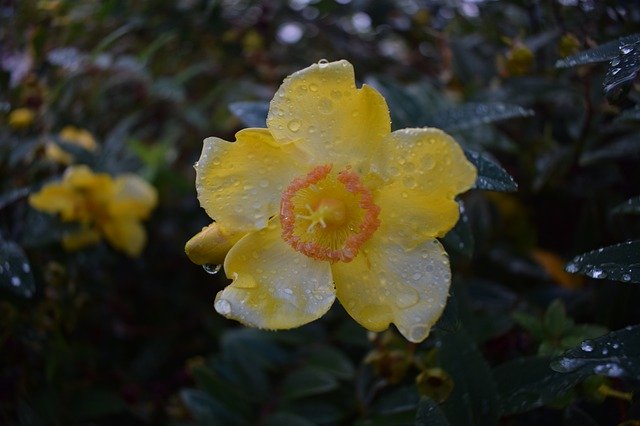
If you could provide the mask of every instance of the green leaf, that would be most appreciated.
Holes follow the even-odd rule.
[[[596,374],[615,378],[624,377],[631,378],[636,380],[640,379],[640,326],[636,325],[612,332],[596,339],[583,341],[581,345],[566,352],[560,357],[554,360],[551,366],[555,371],[563,373],[578,373],[583,375]]]
[[[462,201],[458,201],[459,205],[460,215],[459,219],[455,226],[449,231],[441,241],[442,241],[448,253],[458,253],[469,260],[473,256],[474,246],[475,242],[471,226]]]
[[[470,162],[474,164],[477,169],[478,174],[475,187],[481,189],[504,192],[512,192],[517,190],[518,186],[514,180],[505,170],[486,154],[465,149],[465,153]]]
[[[355,370],[353,365],[349,358],[340,351],[330,347],[326,346],[325,347],[313,348],[312,351],[307,360],[307,365],[316,369],[325,371],[340,379],[350,379],[354,376]]]
[[[325,393],[333,390],[338,387],[338,382],[334,375],[325,371],[310,367],[305,367],[295,371],[286,377],[283,383],[283,397],[288,400],[294,400],[309,396]]]
[[[614,141],[604,146],[591,149],[583,153],[580,158],[580,165],[589,165],[604,160],[625,160],[637,158],[640,158],[640,142],[638,136],[635,134],[631,134],[630,136],[624,137]]]
[[[611,214],[635,214],[640,213],[640,196],[637,196],[626,201],[618,205],[612,209]]]
[[[567,317],[565,307],[560,299],[556,299],[550,304],[545,313],[543,319],[543,325],[548,336],[557,337],[561,336],[566,332],[573,327],[574,323],[572,319]]]
[[[205,366],[196,366],[191,369],[191,373],[199,386],[210,395],[219,401],[235,413],[246,413],[250,412],[250,404],[242,393],[232,384],[222,379],[218,373]]]
[[[450,422],[456,425],[496,425],[498,421],[499,410],[497,390],[490,369],[474,343],[464,330],[459,330],[454,333],[446,333],[441,336],[438,354],[439,365],[450,375],[454,383],[454,387],[450,396],[441,406]]]
[[[23,297],[29,298],[33,296],[35,292],[35,284],[29,261],[21,247],[14,242],[0,240],[0,288],[6,289]]]
[[[551,357],[544,357],[536,356],[531,357],[518,358],[494,368],[493,373],[498,390],[501,410],[501,415],[507,415],[525,412],[552,402],[574,387],[577,383],[588,375],[580,372],[576,372],[569,374],[564,374],[557,372],[550,368]]]
[[[231,103],[228,107],[231,113],[239,119],[246,126],[250,127],[265,128],[266,126],[266,120],[269,108],[269,103],[267,102],[255,101],[257,102],[237,102]]]
[[[513,313],[513,318],[517,324],[523,328],[531,333],[535,338],[539,340],[543,340],[545,336],[544,330],[542,324],[540,320],[534,316],[524,312],[518,311]]]
[[[292,413],[279,411],[279,412],[274,413],[267,418],[264,424],[267,426],[313,426],[316,424],[301,417]]]
[[[30,194],[31,189],[27,187],[22,187],[24,188],[19,188],[8,191],[0,194],[0,210],[20,199],[25,197]]]
[[[454,107],[437,113],[430,117],[428,124],[445,130],[449,132],[459,130],[466,129],[480,125],[517,117],[526,117],[534,115],[533,111],[520,106],[498,102],[491,103],[469,103]]]
[[[609,100],[617,100],[627,93],[635,80],[640,69],[640,38],[634,42],[624,42],[620,44],[618,55],[611,60],[609,68],[604,80],[603,85],[605,94]]]
[[[448,426],[449,422],[437,403],[430,398],[422,396],[418,404],[415,422],[415,426]]]
[[[197,389],[191,389],[187,388],[180,391],[180,396],[184,405],[192,416],[196,419],[201,421],[205,421],[209,424],[216,425],[234,425],[239,423],[238,419],[216,400],[205,392]]]
[[[586,50],[559,60],[554,64],[558,68],[565,68],[592,63],[608,61],[618,56],[619,52],[620,46],[627,44],[634,43],[640,40],[640,34],[636,34],[634,35],[626,36],[614,41],[606,43],[591,49]]]
[[[566,265],[565,270],[570,273],[579,273],[597,279],[607,279],[625,282],[640,283],[640,240],[637,240],[602,248],[583,254],[577,256],[570,262]]]

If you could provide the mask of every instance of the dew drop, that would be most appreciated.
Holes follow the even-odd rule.
[[[611,70],[611,74],[614,75],[618,74],[619,73],[621,69],[616,67],[617,68],[612,68]]]
[[[583,341],[581,344],[581,349],[585,352],[590,352],[593,350],[593,346],[587,341]]]
[[[320,59],[318,62],[318,64],[321,69],[326,67],[329,63],[330,62],[326,59]]]
[[[620,47],[620,50],[622,54],[626,55],[630,53],[634,50],[632,46],[628,45],[624,45]]]
[[[221,270],[222,266],[221,264],[216,265],[212,264],[205,264],[204,263],[203,268],[208,274],[214,275],[218,273]]]
[[[620,60],[619,58],[615,58],[611,60],[610,65],[612,66],[616,66],[620,64]]]
[[[19,277],[15,276],[14,275],[11,279],[11,284],[15,287],[19,287],[21,284],[21,279]]]
[[[574,263],[570,263],[565,267],[566,272],[571,273],[577,273],[579,269],[578,266]]]
[[[403,183],[406,188],[411,189],[415,188],[417,185],[416,180],[411,176],[407,176],[403,179]]]
[[[587,272],[587,275],[595,279],[603,279],[607,277],[607,274],[603,271],[599,269],[595,268]]]
[[[290,131],[295,132],[299,131],[301,126],[301,124],[299,120],[294,120],[296,119],[289,121],[287,126]]]
[[[320,100],[318,107],[319,112],[323,113],[324,114],[328,114],[332,112],[333,108],[333,103],[330,99],[326,98],[324,98]]]
[[[630,274],[623,274],[622,276],[622,280],[623,282],[627,282],[631,281],[631,277]]]
[[[214,302],[214,307],[217,312],[223,315],[228,315],[231,311],[231,306],[229,302],[226,300],[221,298]]]
[[[312,84],[309,84],[309,90],[313,92],[317,92],[318,90],[318,85],[314,83],[310,83]]]

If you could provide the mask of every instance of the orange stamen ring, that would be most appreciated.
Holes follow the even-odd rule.
[[[378,217],[380,209],[374,202],[372,193],[362,182],[359,175],[349,168],[339,172],[336,177],[329,176],[333,165],[322,165],[316,167],[303,177],[294,179],[283,192],[281,198],[280,218],[282,226],[282,236],[294,249],[312,258],[321,260],[349,262],[356,256],[360,248],[371,236],[380,225]],[[307,226],[301,226],[298,221],[312,222]],[[311,204],[305,202],[313,199]],[[317,191],[323,191],[319,196]]]

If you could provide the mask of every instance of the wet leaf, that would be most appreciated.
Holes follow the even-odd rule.
[[[453,378],[454,386],[451,395],[441,406],[447,417],[452,424],[467,425],[496,425],[498,421],[499,410],[497,390],[492,376],[489,367],[474,343],[463,329],[453,333],[446,333],[442,335],[438,352],[439,365]]]
[[[208,424],[217,425],[234,425],[238,423],[234,415],[229,411],[219,402],[205,392],[197,389],[191,389],[187,388],[180,391],[180,396],[184,405],[192,416],[199,421],[204,421]]]
[[[605,94],[609,100],[614,101],[618,100],[627,93],[637,76],[640,69],[640,40],[633,42],[622,42],[619,46],[619,51],[618,55],[611,59],[610,66],[605,77],[603,84]]]
[[[474,246],[474,238],[467,214],[462,201],[458,201],[460,212],[460,217],[454,228],[449,231],[442,240],[443,243],[448,253],[458,253],[469,260],[473,256]]]
[[[525,412],[552,402],[563,395],[580,381],[588,375],[581,372],[576,372],[565,374],[554,371],[550,366],[551,357],[536,356],[520,358],[510,361],[495,368],[493,372],[498,391],[502,416]]]
[[[498,164],[486,154],[465,149],[465,153],[470,162],[476,166],[478,175],[475,185],[475,188],[495,191],[508,192],[512,192],[517,190],[518,186],[512,177]]]
[[[640,283],[640,240],[637,240],[611,246],[601,248],[587,253],[576,256],[573,260],[566,265],[565,270],[570,273],[576,273],[583,274],[596,279],[607,279],[625,282]]]
[[[450,132],[452,131],[466,129],[483,124],[519,117],[526,117],[534,115],[533,111],[517,105],[496,102],[494,103],[469,103],[454,107],[437,113],[431,116],[428,124],[440,128]]]
[[[448,426],[449,422],[437,403],[433,400],[426,397],[422,397],[418,404],[415,422],[415,426]]]
[[[559,60],[554,64],[558,68],[565,68],[592,63],[608,61],[618,56],[620,46],[640,41],[640,34],[631,35],[623,37],[617,40],[606,43],[591,49],[586,50]]]
[[[583,341],[579,346],[569,350],[552,362],[551,367],[556,371],[562,373],[572,373],[585,375],[594,374],[616,378],[623,377],[631,378],[636,380],[640,379],[640,326],[636,325],[612,332],[596,339]]]
[[[244,125],[249,127],[266,128],[266,119],[269,108],[269,102],[261,102],[235,102],[228,105],[230,112],[240,120]]]
[[[637,196],[626,201],[618,205],[612,209],[611,214],[635,214],[640,213],[640,196]]]
[[[35,292],[35,283],[30,263],[21,247],[17,244],[13,242],[0,240],[0,288],[8,289],[10,291],[21,296],[29,298],[33,296]]]

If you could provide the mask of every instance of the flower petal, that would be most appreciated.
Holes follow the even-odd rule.
[[[91,228],[86,228],[75,232],[64,235],[62,239],[62,243],[64,248],[69,251],[73,251],[81,249],[88,246],[97,244],[101,240],[101,236],[95,229]]]
[[[140,177],[134,174],[125,174],[117,177],[114,181],[114,192],[109,204],[109,211],[114,216],[126,216],[144,219],[148,217],[150,213],[156,206],[158,198],[156,189]]]
[[[443,311],[448,294],[451,276],[447,254],[436,239],[429,240],[411,249],[386,238],[378,232],[364,245],[365,249],[350,263],[338,262],[332,265],[338,299],[352,317],[363,326],[372,331],[381,331],[387,328],[391,322],[395,323],[401,334],[411,342],[420,342],[428,336],[431,327],[437,320]]]
[[[312,259],[294,250],[281,237],[281,227],[278,219],[273,219],[267,228],[250,233],[237,242],[226,256],[224,267],[227,277],[232,278],[234,282],[218,293],[214,306],[219,313],[229,318],[237,320],[246,325],[270,329],[287,329],[302,325],[321,317],[331,306],[335,298],[335,291],[332,281],[330,263]]]
[[[266,124],[278,142],[300,141],[300,147],[311,154],[314,162],[321,164],[332,163],[341,168],[349,164],[362,171],[358,162],[368,162],[373,155],[379,155],[381,140],[390,133],[390,118],[387,105],[383,97],[372,87],[365,85],[360,89],[356,89],[353,66],[348,62],[343,60],[337,62],[316,64],[297,72],[286,78],[271,102]]]
[[[131,257],[139,256],[143,249],[146,243],[146,233],[144,228],[140,222],[136,219],[130,218],[123,218],[118,220],[114,220],[100,224],[102,231],[106,238],[113,247],[124,252]]]
[[[306,163],[306,156],[292,144],[279,145],[275,143],[269,131],[265,129],[244,129],[236,134],[236,142],[232,143],[213,137],[205,139],[201,157],[195,166],[196,172],[196,187],[200,203],[210,217],[224,224],[226,229],[241,232],[245,232],[266,227],[268,219],[279,211],[281,191],[297,176],[305,173],[299,168]]]
[[[225,232],[216,221],[208,226],[203,228],[200,232],[191,238],[185,245],[185,252],[191,261],[199,265],[211,264],[215,265],[222,264],[227,253],[231,248],[244,234],[232,234]]]
[[[396,181],[401,182],[406,189],[416,189],[430,194],[435,193],[441,193],[447,197],[452,199],[458,194],[472,187],[475,181],[477,172],[475,168],[466,158],[461,148],[453,138],[439,129],[431,128],[405,129],[393,132],[383,143],[384,148],[383,162],[380,168],[384,178],[387,182]]]
[[[377,232],[386,235],[390,238],[408,247],[414,247],[418,244],[428,239],[444,236],[456,223],[459,217],[459,205],[451,198],[447,198],[442,192],[428,193],[412,189],[406,189],[401,182],[395,182],[380,189],[376,194],[374,202],[380,207],[379,217],[381,225]]]
[[[29,204],[36,209],[51,214],[60,213],[62,220],[67,221],[77,219],[76,214],[77,206],[82,202],[82,198],[71,188],[61,183],[52,183],[46,185],[38,192],[30,195],[29,200]]]

